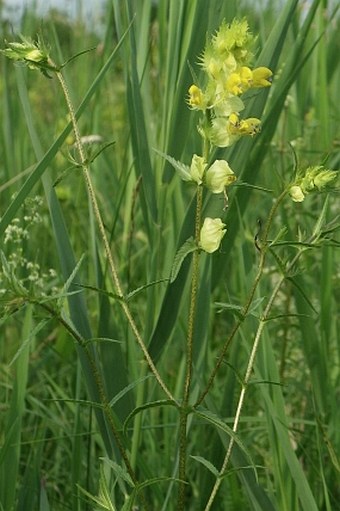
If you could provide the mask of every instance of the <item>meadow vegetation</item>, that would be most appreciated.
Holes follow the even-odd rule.
[[[0,251],[0,510],[221,511],[340,511],[340,254],[338,196],[340,157],[340,117],[339,14],[335,4],[325,1],[272,0],[255,7],[253,2],[230,0],[113,0],[108,3],[99,29],[80,18],[71,21],[54,9],[42,21],[34,8],[26,10],[16,34],[2,16],[1,74]]]

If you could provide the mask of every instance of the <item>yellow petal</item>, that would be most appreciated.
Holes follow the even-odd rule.
[[[272,71],[268,68],[264,67],[260,67],[255,69],[254,69],[252,73],[253,75],[253,87],[266,87],[270,86],[272,81],[271,79],[273,75]]]

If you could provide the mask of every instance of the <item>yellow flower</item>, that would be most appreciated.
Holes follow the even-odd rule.
[[[214,218],[207,217],[204,221],[200,233],[200,239],[199,244],[200,248],[209,253],[215,252],[219,247],[222,239],[225,234],[226,230],[225,225],[220,218]]]
[[[189,92],[189,97],[188,102],[190,106],[194,109],[203,110],[205,110],[206,107],[202,90],[200,88],[193,84],[194,85],[191,85],[188,92]]]
[[[252,87],[256,88],[259,87],[267,87],[271,85],[271,79],[273,74],[271,70],[269,68],[263,67],[258,67],[260,68],[256,68],[252,71],[253,79]]]
[[[206,134],[211,142],[218,147],[229,147],[239,139],[241,135],[237,131],[233,132],[230,129],[230,123],[228,118],[222,117],[218,117],[212,120],[211,127],[207,130]]]
[[[261,121],[257,118],[248,118],[240,121],[239,132],[242,135],[248,135],[253,136],[259,133],[261,129],[260,125]]]
[[[205,135],[208,137],[212,144],[216,145],[218,147],[228,147],[237,141],[241,136],[248,135],[253,136],[260,132],[260,120],[256,118],[249,118],[242,120],[239,119],[238,113],[234,112],[230,114],[228,118],[224,117],[217,117],[212,120],[210,128],[205,131]]]
[[[267,87],[271,85],[271,80],[272,74],[271,70],[265,67],[260,67],[253,70],[246,66],[242,66],[238,71],[230,74],[226,82],[226,90],[232,94],[239,95],[251,88]]]
[[[229,117],[229,122],[230,126],[236,130],[239,128],[240,123],[238,114],[236,112],[232,112]]]
[[[238,114],[234,112],[229,117],[229,122],[228,129],[230,133],[234,135],[250,135],[252,136],[260,132],[260,120],[256,118],[248,118],[243,120],[239,120]]]
[[[236,176],[228,164],[225,160],[216,160],[209,168],[206,172],[205,177],[204,183],[207,187],[212,193],[219,193],[223,192],[225,188],[231,184],[236,180]]]
[[[207,43],[199,61],[206,74],[207,79],[203,89],[194,84],[189,88],[188,105],[195,110],[200,110],[209,114],[204,121],[199,124],[198,129],[201,136],[208,139],[212,144],[218,147],[227,147],[233,144],[243,135],[253,136],[260,131],[260,120],[256,118],[240,119],[238,113],[245,108],[240,96],[252,88],[267,87],[271,85],[272,71],[265,67],[258,67],[253,70],[248,66],[252,56],[251,47],[256,39],[249,31],[247,20],[242,20],[235,20],[229,24],[224,21],[214,35]]]
[[[249,67],[243,66],[240,69],[239,73],[241,81],[242,89],[244,91],[248,90],[252,85],[253,81],[253,72]]]
[[[231,94],[238,95],[242,94],[243,90],[242,91],[242,86],[240,74],[236,72],[232,73],[231,73],[227,80],[226,85],[226,87],[227,91],[231,93]]]
[[[239,71],[231,74],[227,80],[226,85],[227,90],[231,93],[237,95],[241,94],[246,91],[252,86],[253,80],[253,74],[250,68],[243,65],[239,70]]]

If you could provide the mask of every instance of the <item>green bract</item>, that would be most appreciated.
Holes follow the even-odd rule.
[[[20,35],[22,42],[9,42],[4,50],[0,50],[2,54],[11,59],[26,64],[31,69],[39,69],[45,76],[49,77],[48,71],[58,71],[58,69],[53,62],[52,62],[46,49],[39,39],[35,42]]]

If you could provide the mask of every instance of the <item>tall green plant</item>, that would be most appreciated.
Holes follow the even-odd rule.
[[[295,225],[286,213],[321,194],[338,175],[321,163],[302,165],[296,160],[293,171],[268,188],[256,184],[256,171],[251,175],[247,165],[259,166],[268,152],[267,144],[277,125],[288,90],[311,51],[301,61],[296,51],[274,85],[261,135],[259,117],[266,103],[266,95],[256,89],[269,88],[272,80],[271,62],[275,68],[298,2],[290,1],[286,5],[255,67],[251,67],[253,40],[246,21],[223,22],[211,38],[199,37],[200,7],[205,13],[205,27],[216,26],[215,2],[160,2],[156,10],[157,25],[165,30],[160,36],[160,57],[167,54],[164,63],[159,62],[161,99],[154,94],[155,48],[148,44],[150,21],[156,19],[151,2],[113,2],[117,33],[129,38],[129,47],[124,48],[130,143],[121,164],[124,171],[116,181],[121,203],[128,206],[127,225],[120,226],[130,241],[119,243],[119,206],[115,205],[115,221],[109,216],[114,210],[98,197],[107,197],[103,176],[95,174],[97,158],[86,152],[79,117],[109,68],[116,50],[111,54],[79,108],[75,110],[64,67],[55,63],[42,43],[24,39],[19,43],[9,43],[4,55],[58,79],[69,113],[70,123],[44,157],[33,124],[24,82],[19,73],[19,89],[34,148],[40,162],[2,217],[0,226],[8,239],[16,212],[42,175],[66,283],[61,292],[47,296],[20,279],[10,255],[2,255],[3,276],[11,293],[6,305],[10,316],[29,303],[25,345],[15,356],[27,372],[27,347],[46,324],[45,319],[32,328],[31,304],[74,339],[91,399],[82,403],[77,390],[77,435],[80,430],[80,406],[95,408],[105,455],[98,478],[99,493],[95,498],[88,489],[78,491],[71,504],[77,510],[83,497],[101,509],[131,509],[136,501],[144,509],[234,509],[247,505],[254,509],[318,509],[318,500],[293,448],[289,432],[291,425],[279,379],[276,353],[269,339],[275,322],[290,315],[282,309],[282,294],[288,281],[296,295],[296,312],[305,339],[315,335],[307,315],[312,306],[296,273],[299,262],[320,247],[336,246],[337,221],[329,222],[329,202],[324,200],[320,214],[304,227],[306,232],[293,235]],[[81,171],[88,194],[91,224],[91,261],[97,285],[87,285],[79,276],[82,260],[77,265],[47,167],[71,129],[74,134],[76,157],[72,162]],[[256,254],[250,256],[237,247],[241,237],[250,239],[244,220],[251,189],[269,198],[265,204],[269,212],[264,220],[258,220],[251,244]],[[228,272],[229,301],[219,302],[219,310],[229,318],[216,328],[210,324],[211,291],[220,292],[226,263],[233,259],[234,250],[240,254],[236,269]],[[266,480],[251,444],[252,433],[242,432],[242,426],[256,420],[269,438],[258,443],[273,459],[271,470],[273,481]],[[13,437],[19,444],[22,421],[9,428],[16,405],[22,417],[22,399],[14,392],[6,435],[6,449],[2,462],[7,462]],[[314,2],[303,24],[297,46],[303,49],[318,2]],[[323,436],[336,466],[336,457],[322,418],[318,417],[318,433]],[[99,330],[113,337],[92,335],[89,318],[98,312]],[[15,491],[7,492],[3,486],[1,504],[14,507]],[[85,292],[99,297],[96,309],[83,299]],[[196,73],[191,64],[200,52],[201,73]],[[42,487],[40,503],[48,509],[47,493]],[[315,385],[317,404],[323,404],[320,389]],[[127,267],[120,262],[119,254],[128,254]],[[187,187],[173,178],[173,167]],[[324,265],[325,279],[329,283],[329,263]],[[121,372],[123,360],[127,359],[128,374]],[[79,473],[74,464],[73,481],[78,483]],[[19,470],[17,449],[15,466],[9,477]],[[79,442],[72,451],[81,459]],[[329,294],[323,293],[323,306],[329,302]],[[316,378],[311,352],[308,360]],[[325,488],[325,501],[329,504],[330,496]],[[138,235],[145,245],[138,249]],[[208,434],[210,443],[201,445]],[[136,180],[127,169],[133,167]],[[280,377],[286,373],[282,363]],[[135,281],[140,287],[131,291]],[[175,375],[171,363],[177,364]],[[248,404],[252,395],[254,406]]]

